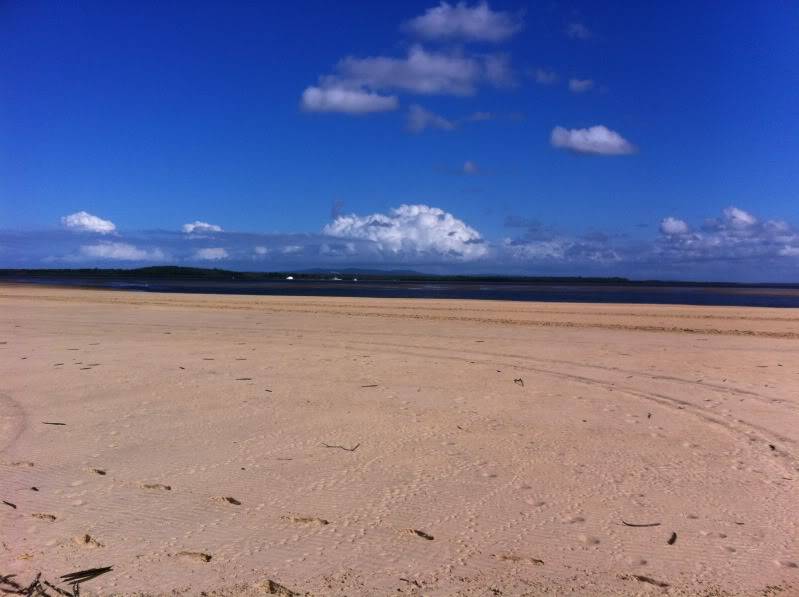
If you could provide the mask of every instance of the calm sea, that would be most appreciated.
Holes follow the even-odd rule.
[[[271,295],[401,298],[424,298],[566,302],[634,303],[774,307],[799,307],[799,286],[757,286],[743,287],[642,285],[512,283],[452,282],[359,281],[282,280],[253,282],[243,281],[141,280],[77,279],[15,279],[6,281],[154,292]]]

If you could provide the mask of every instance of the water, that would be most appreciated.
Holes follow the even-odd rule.
[[[314,296],[397,298],[423,298],[565,302],[631,303],[769,307],[799,307],[799,286],[725,286],[618,284],[556,284],[548,283],[456,281],[450,282],[369,281],[284,280],[252,281],[166,280],[162,279],[19,278],[8,281],[150,292]]]

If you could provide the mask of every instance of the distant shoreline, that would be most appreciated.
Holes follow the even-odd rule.
[[[49,274],[23,275],[0,272],[0,284],[131,291],[146,293],[175,293],[194,294],[371,298],[492,300],[524,302],[679,305],[799,308],[799,286],[646,282],[610,279],[577,279],[509,278],[501,279],[428,277],[419,279],[357,276],[357,280],[341,276],[336,279],[297,274],[288,279],[274,275],[261,279],[239,274],[229,277],[218,276],[203,278],[195,277],[134,275],[137,270],[123,270],[125,275],[118,275],[108,270],[98,270],[98,275],[79,275],[87,270],[69,270],[69,275],[57,275],[53,269]],[[217,275],[221,270],[207,270]]]

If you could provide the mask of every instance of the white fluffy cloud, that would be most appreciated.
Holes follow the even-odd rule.
[[[582,93],[592,89],[594,85],[594,81],[590,79],[579,79],[571,78],[568,84],[569,90],[574,93]]]
[[[160,249],[152,249],[148,250],[142,249],[130,244],[121,242],[101,242],[93,245],[85,245],[80,248],[80,253],[82,258],[91,259],[101,259],[125,261],[159,261],[165,259],[165,256]]]
[[[592,33],[584,24],[577,22],[572,22],[567,26],[566,31],[566,35],[570,38],[575,39],[586,40],[592,37]]]
[[[723,210],[721,217],[706,220],[700,230],[692,232],[685,221],[674,218],[666,218],[661,224],[661,231],[664,236],[662,243],[657,247],[657,253],[667,259],[684,261],[689,260],[719,260],[772,259],[776,257],[799,257],[799,232],[784,221],[778,220],[761,221],[752,214],[742,209],[732,206]]]
[[[257,246],[255,247],[254,248],[254,253],[259,256],[264,256],[268,254],[269,252],[269,248],[265,246]]]
[[[523,23],[519,17],[506,12],[493,11],[485,1],[471,6],[462,1],[454,5],[442,1],[438,6],[429,9],[422,15],[407,22],[403,28],[414,35],[431,40],[453,40],[457,39],[469,41],[498,42],[508,39],[522,29]]]
[[[555,147],[569,150],[577,153],[599,155],[625,155],[637,152],[635,146],[625,139],[618,133],[602,125],[597,125],[586,129],[568,129],[558,126],[554,128],[551,134],[551,144]]]
[[[757,224],[757,219],[751,214],[739,208],[731,206],[725,209],[723,213],[726,222],[732,227],[738,229],[744,229]]]
[[[425,255],[435,255],[464,260],[470,260],[484,257],[489,251],[479,232],[449,213],[437,208],[424,205],[402,205],[386,214],[378,213],[365,216],[352,215],[340,216],[324,228],[323,233],[333,237],[368,240],[374,242],[380,251],[396,255],[400,254],[412,256]]]
[[[405,58],[379,56],[362,58],[348,57],[337,63],[335,75],[321,77],[318,89],[334,89],[359,90],[363,93],[391,90],[396,90],[417,94],[440,94],[465,96],[474,94],[479,85],[485,83],[497,86],[505,86],[513,81],[508,57],[503,54],[494,54],[471,56],[458,51],[444,52],[429,51],[418,45],[413,45]],[[377,96],[368,100],[374,102],[386,96]]]
[[[689,225],[683,220],[672,217],[665,217],[660,224],[660,230],[663,234],[670,235],[683,235],[689,233]]]
[[[229,258],[228,251],[224,248],[215,247],[211,248],[202,248],[197,250],[194,254],[194,259],[201,260],[209,260],[207,261],[221,260]]]
[[[334,84],[327,87],[310,86],[303,92],[301,103],[303,109],[310,112],[335,112],[356,115],[396,110],[399,104],[397,96],[387,96],[357,88],[349,88]]]
[[[116,228],[113,222],[100,218],[85,211],[80,211],[61,218],[62,225],[68,229],[77,231],[92,232],[103,234],[109,234],[115,232]]]
[[[420,133],[429,128],[450,131],[456,128],[455,123],[420,106],[414,104],[409,108],[407,122],[407,126],[408,130],[414,133]]]
[[[194,221],[196,222],[184,224],[182,227],[183,232],[189,234],[195,233],[214,232],[222,232],[222,228],[220,226],[200,221]]]

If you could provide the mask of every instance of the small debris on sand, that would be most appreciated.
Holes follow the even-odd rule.
[[[33,513],[32,512],[31,517],[52,522],[56,521],[57,517],[55,515],[44,513]]]
[[[200,552],[182,551],[176,554],[179,557],[205,563],[209,562],[212,558],[212,556],[208,554]]]
[[[87,533],[73,537],[73,542],[79,545],[84,546],[90,548],[96,548],[104,546],[100,543],[90,535]]]
[[[140,486],[146,489],[153,489],[171,491],[171,486],[158,483],[153,483],[151,484],[145,483]]]
[[[268,578],[265,582],[260,583],[260,587],[268,594],[277,595],[281,597],[300,597],[300,593],[295,592],[280,584]]]
[[[215,501],[224,502],[235,505],[241,505],[240,501],[232,497],[226,496],[218,496],[213,498],[211,498]]]
[[[416,529],[408,528],[403,530],[403,532],[422,538],[429,541],[435,540],[433,536],[423,531]]]
[[[304,524],[312,524],[320,526],[325,526],[330,524],[328,520],[316,517],[309,517],[295,516],[292,515],[288,516],[282,516],[280,519],[295,523]]]

